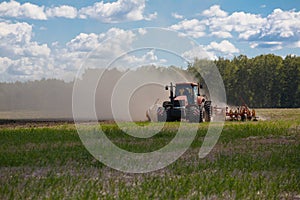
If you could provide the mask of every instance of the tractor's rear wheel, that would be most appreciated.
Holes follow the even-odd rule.
[[[205,104],[204,106],[205,114],[205,122],[210,122],[212,117],[212,107],[210,103],[209,104]]]
[[[167,113],[164,107],[158,107],[157,112],[157,118],[158,122],[166,122],[167,118]]]
[[[200,107],[199,112],[199,122],[203,122],[203,113],[204,115],[202,107]]]

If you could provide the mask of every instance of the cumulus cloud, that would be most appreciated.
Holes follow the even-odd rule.
[[[77,17],[77,9],[71,6],[63,5],[61,6],[55,7],[46,9],[46,15],[49,17],[63,17],[73,19]]]
[[[42,65],[37,65],[36,62],[37,60],[34,61],[34,60],[27,57],[23,57],[19,59],[13,62],[13,63],[8,69],[8,73],[14,75],[26,76],[30,75],[32,76],[40,74],[40,75],[43,74],[42,67]]]
[[[272,41],[274,42],[263,42],[257,43],[255,42],[250,45],[251,48],[270,48],[272,50],[277,50],[282,49],[282,42]]]
[[[152,13],[144,17],[145,20],[150,21],[151,21],[157,18],[158,14],[159,13],[155,12],[153,13]]]
[[[91,51],[98,46],[101,40],[103,39],[104,35],[105,34],[102,34],[98,35],[93,33],[89,34],[83,33],[78,34],[76,37],[66,44],[67,48],[71,51],[83,51],[87,52]]]
[[[299,20],[300,16],[300,12],[296,12],[295,10],[285,11],[280,10],[282,9],[275,9],[269,16],[268,14],[267,21],[268,23],[262,28],[262,32],[261,37],[267,37],[274,36],[278,38],[289,38],[295,40],[299,40],[300,32],[300,22]]]
[[[232,38],[232,34],[230,32],[222,31],[214,31],[216,32],[212,32],[211,35],[211,36],[221,38]]]
[[[217,58],[214,52],[210,52],[206,50],[204,46],[197,46],[189,50],[184,52],[181,56],[186,59],[190,62],[193,62],[195,58],[203,59],[207,59],[212,60]]]
[[[174,17],[176,19],[183,19],[184,18],[183,15],[181,15],[177,13],[173,13],[171,14],[173,18]]]
[[[219,31],[226,32],[236,32],[239,34],[239,38],[250,38],[252,35],[252,30],[256,30],[260,31],[266,23],[266,19],[263,18],[259,15],[241,12],[235,12],[225,17],[216,17],[210,18],[206,21],[206,25],[209,27],[210,31],[215,32]]]
[[[14,58],[24,56],[43,56],[47,57],[50,53],[50,49],[48,48],[47,44],[39,44],[36,42],[31,41],[32,33],[32,25],[28,25],[30,24],[24,22],[20,23],[21,22],[13,23],[5,21],[4,22],[0,22],[0,51],[2,56],[12,57]]]
[[[6,71],[6,70],[13,62],[12,60],[6,57],[0,57],[0,73],[2,73]]]
[[[57,7],[49,8],[45,9],[45,6],[39,6],[35,4],[29,3],[29,2],[22,4],[13,0],[12,0],[8,2],[5,1],[1,3],[0,4],[0,16],[5,17],[26,18],[38,20],[46,20],[50,17],[76,18],[77,16],[77,9],[73,7],[65,5],[64,5]]]
[[[31,39],[32,29],[32,25],[27,24],[29,23],[22,22],[12,23],[8,21],[4,21],[0,22],[0,39],[5,43],[4,38],[8,43],[12,42],[19,43],[26,43],[30,41]]]
[[[196,19],[188,20],[186,19],[176,24],[171,26],[170,28],[177,31],[182,31],[186,33],[189,36],[196,38],[202,37],[206,35],[205,31],[206,29],[206,27],[204,23]]]
[[[72,19],[77,18],[86,19],[90,18],[99,20],[106,23],[115,23],[127,21],[152,20],[157,18],[157,12],[146,14],[144,13],[145,7],[145,0],[116,0],[118,1],[104,3],[103,1],[97,2],[90,6],[83,7],[78,10],[74,7],[67,5],[62,5],[54,7],[46,8],[45,7],[30,3],[26,3],[22,4],[16,1],[12,0],[8,2],[4,1],[5,2],[0,3],[0,17],[26,18],[40,20],[46,20],[50,18],[56,18],[60,17]]]
[[[84,7],[79,10],[79,17],[83,19],[90,18],[97,19],[104,22],[111,23],[116,23],[126,21],[136,21],[145,19],[147,20],[151,20],[157,17],[157,13],[154,13],[147,16],[144,15],[145,4],[145,0],[116,0],[118,1],[104,3],[103,1],[95,3],[91,6]]]
[[[143,28],[139,28],[138,31],[139,34],[144,35],[147,33],[147,30]]]
[[[235,12],[229,15],[222,17],[215,17],[206,19],[206,24],[212,32],[220,31],[233,32],[237,32],[239,39],[252,42],[258,45],[251,45],[260,48],[269,48],[274,49],[274,45],[278,50],[284,46],[288,46],[300,40],[300,12],[293,10],[284,11],[280,9],[274,9],[274,11],[266,17],[263,17],[260,15],[242,12]]]
[[[32,40],[32,25],[24,22],[19,22],[15,23],[8,21],[2,21],[0,24],[0,70],[1,76],[5,77],[9,77],[8,80],[24,80],[40,78],[43,73],[43,69],[45,69],[52,64],[51,57],[51,51],[47,44],[40,44]]]
[[[295,10],[284,11],[280,9],[275,9],[272,13],[265,17],[258,14],[254,14],[245,12],[234,12],[230,14],[221,9],[219,5],[215,5],[204,11],[199,15],[199,18],[191,19],[185,19],[176,24],[172,25],[171,29],[183,32],[185,34],[197,38],[208,35],[212,37],[225,38],[232,38],[235,33],[240,41],[248,41],[251,47],[262,48],[269,48],[274,49],[274,45],[278,49],[285,47],[297,46],[297,43],[300,38],[300,12]],[[205,30],[209,30],[209,34],[205,34]]]
[[[61,49],[57,54],[58,55],[56,59],[58,63],[63,63],[61,66],[64,70],[76,72],[80,67],[85,59],[86,59],[90,52],[92,52],[92,56],[88,61],[84,63],[84,68],[93,68],[106,67],[115,59],[123,55],[127,52],[131,50],[131,46],[136,36],[133,32],[129,30],[125,30],[117,28],[110,28],[107,32],[99,34],[92,33],[88,34],[84,33],[81,33],[67,43],[66,42],[66,47]]]
[[[122,63],[126,68],[130,67],[131,68],[135,68],[144,65],[156,65],[156,66],[165,64],[167,61],[166,59],[162,59],[158,58],[154,49],[150,50],[145,50],[143,55],[142,56],[138,56],[133,54],[127,54],[117,63]]]
[[[20,4],[20,3],[13,0],[9,2],[3,1],[5,2],[0,3],[0,16],[9,17],[24,18],[28,18],[40,20],[45,20],[48,18],[47,17],[44,11],[44,6],[39,6],[34,4],[28,3]]]
[[[219,5],[214,5],[212,6],[208,9],[203,11],[202,14],[203,16],[214,17],[225,17],[227,16],[227,12],[226,12],[222,10],[221,10]]]
[[[207,50],[218,51],[222,53],[229,54],[238,53],[239,51],[239,49],[238,49],[231,43],[227,40],[224,40],[219,43],[215,42],[211,42],[206,48]]]

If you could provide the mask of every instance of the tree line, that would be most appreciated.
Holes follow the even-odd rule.
[[[244,102],[251,107],[260,108],[300,108],[300,57],[289,55],[284,58],[271,54],[266,55],[262,55],[250,58],[244,55],[237,56],[232,59],[219,58],[213,62],[217,67],[223,79],[227,98],[227,103],[231,105],[240,105]],[[188,70],[196,76],[199,81],[203,81],[199,73],[205,64],[206,66],[209,61],[194,59],[196,60],[188,65]]]

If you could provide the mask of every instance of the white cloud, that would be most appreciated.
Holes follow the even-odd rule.
[[[66,45],[70,52],[71,51],[83,51],[87,52],[91,51],[98,46],[101,40],[103,39],[104,35],[102,34],[98,35],[93,33],[89,34],[81,33],[80,34],[76,36],[76,37],[66,44]]]
[[[13,0],[8,2],[4,1],[5,2],[0,3],[0,16],[5,17],[26,18],[40,20],[47,20],[49,16],[50,17],[59,17],[72,18],[76,18],[77,16],[77,9],[73,7],[65,5],[59,6],[60,7],[47,8],[45,11],[45,6],[40,6],[30,3],[26,2],[28,3],[20,4],[20,3]]]
[[[53,63],[53,59],[46,59],[42,57],[23,57],[14,60],[10,60],[10,62],[5,71],[1,73],[0,80],[1,81],[19,81],[34,80],[38,80],[42,78],[52,78],[54,77],[59,78],[63,75],[63,71],[58,67],[54,67]]]
[[[219,43],[215,42],[211,42],[206,48],[206,50],[214,51],[218,51],[222,53],[231,54],[240,52],[239,51],[239,49],[238,49],[231,43],[227,40],[224,40]]]
[[[158,14],[159,13],[155,12],[153,13],[152,13],[144,17],[145,20],[150,21],[151,21],[157,18]]]
[[[282,49],[282,44],[284,43],[280,42],[275,41],[271,42],[265,42],[255,43],[257,42],[251,43],[250,47],[253,48],[270,48],[272,50],[277,50]]]
[[[50,54],[51,50],[49,49],[47,44],[42,44],[40,45],[36,42],[31,42],[27,47],[27,44],[25,49],[24,47],[24,54],[25,56],[29,56],[31,57],[33,56],[38,57],[43,56],[48,57]]]
[[[6,57],[0,57],[0,73],[2,73],[6,71],[6,70],[13,62],[12,60]]]
[[[263,26],[261,37],[269,37],[286,38],[290,38],[294,39],[299,40],[300,36],[300,19],[299,21],[300,16],[300,12],[296,12],[295,10],[285,11],[280,10],[282,9],[275,9],[267,18],[267,24],[264,28]]]
[[[192,49],[185,52],[181,55],[182,57],[186,59],[190,62],[193,62],[195,58],[203,59],[207,59],[212,60],[217,58],[213,52],[210,52],[206,50],[205,49],[203,46],[199,46],[192,48]]]
[[[48,18],[47,17],[44,11],[44,6],[39,6],[34,4],[28,3],[20,4],[20,3],[13,0],[9,2],[3,1],[5,2],[0,3],[0,16],[9,17],[23,18],[27,18],[41,20],[45,20]]]
[[[184,20],[176,24],[171,26],[170,28],[177,31],[183,31],[189,36],[196,38],[202,37],[206,35],[205,30],[206,29],[205,24],[204,24],[200,21],[196,19],[188,20]]]
[[[77,17],[77,9],[71,6],[63,5],[62,6],[50,8],[46,9],[46,13],[48,17],[63,17],[73,19]]]
[[[272,43],[280,42],[282,43],[275,48],[279,48],[295,46],[296,42],[300,40],[300,12],[295,10],[284,11],[280,9],[276,9],[266,17],[260,16],[262,15],[243,12],[234,12],[230,14],[222,10],[219,5],[215,5],[203,11],[199,19],[185,19],[176,24],[172,25],[171,28],[178,31],[182,31],[184,35],[188,35],[196,38],[208,35],[212,37],[225,38],[233,38],[233,35],[237,35],[237,38],[241,41],[249,41],[252,47],[256,45],[257,48],[267,48],[268,46],[273,49]],[[207,34],[206,33],[207,28],[211,32]]]
[[[8,44],[13,42],[16,43],[28,43],[31,39],[32,29],[32,25],[27,24],[29,23],[21,22],[13,23],[6,21],[2,21],[4,22],[0,22],[0,41],[1,39],[3,43],[2,44],[8,43]]]
[[[32,42],[31,40],[32,32],[32,25],[30,25],[24,22],[22,23],[19,22],[15,23],[7,22],[3,21],[5,22],[0,22],[0,52],[2,56],[4,55],[5,56],[15,58],[23,56],[44,56],[46,57],[50,55],[50,50],[47,45],[48,44],[41,44],[41,45],[36,42]]]
[[[47,67],[51,65],[52,62],[51,57],[51,51],[47,44],[39,44],[32,40],[32,25],[24,22],[22,23],[18,22],[14,23],[7,21],[2,21],[0,24],[0,69],[1,77],[6,77],[8,81],[22,80],[37,79],[41,78],[47,70]],[[1,78],[1,81],[4,81],[4,78]]]
[[[242,12],[235,12],[225,17],[218,17],[208,18],[206,22],[211,31],[221,31],[234,32],[238,33],[238,38],[247,41],[256,41],[258,48],[265,48],[269,47],[274,50],[274,43],[282,43],[275,48],[281,48],[284,46],[288,46],[296,41],[299,41],[300,37],[300,12],[296,12],[295,10],[284,11],[280,9],[276,9],[266,17],[263,17],[260,15]]]
[[[143,64],[147,62],[149,63],[156,62],[158,61],[158,57],[155,54],[155,50],[151,50],[149,51],[148,51],[143,55],[139,57],[135,55],[125,55],[123,60],[127,61],[128,63],[133,64],[136,66],[140,65],[138,64]]]
[[[138,31],[139,34],[141,35],[145,35],[147,32],[147,30],[143,28],[139,28]]]
[[[247,39],[254,35],[252,34],[260,33],[261,29],[265,26],[266,20],[259,15],[241,12],[235,12],[225,17],[215,17],[209,18],[206,20],[206,24],[209,28],[211,32],[232,32],[234,31],[238,33],[239,37],[243,39],[247,38]]]
[[[208,9],[203,11],[202,14],[203,15],[209,17],[225,17],[227,16],[227,12],[226,12],[222,10],[221,10],[219,5],[214,5],[212,6]]]
[[[66,44],[66,48],[62,48],[61,50],[57,52],[57,62],[63,63],[62,68],[67,71],[73,71],[74,74],[83,63],[83,61],[89,56],[93,57],[84,63],[84,67],[88,68],[107,67],[113,60],[123,55],[127,52],[131,50],[131,45],[136,35],[131,31],[127,31],[122,29],[116,28],[110,28],[107,32],[99,34],[89,33],[91,34],[81,33],[77,36]]]
[[[118,1],[104,3],[103,1],[94,3],[94,5],[81,8],[79,11],[79,17],[83,19],[90,18],[97,19],[104,22],[111,23],[116,23],[126,21],[136,21],[145,19],[147,20],[151,20],[157,17],[157,13],[154,13],[147,16],[144,16],[145,3],[145,0],[116,0]]]
[[[160,58],[159,58],[154,49],[146,50],[147,49],[136,52],[129,52],[129,54],[126,54],[119,58],[117,61],[112,67],[115,67],[121,69],[135,69],[142,66],[150,65],[161,66],[165,65],[168,61],[166,59]]]
[[[184,18],[183,15],[181,15],[177,13],[173,13],[171,14],[173,18],[174,17],[176,19],[183,19]]]
[[[36,59],[34,63],[34,60],[27,57],[23,57],[17,60],[9,67],[8,72],[9,73],[13,75],[30,76],[34,75],[43,74],[42,69],[42,65],[37,65]]]
[[[204,30],[205,28],[203,24],[202,25],[200,21],[196,19],[188,20],[187,21],[186,19],[182,21],[177,24],[172,26],[171,28],[175,29],[176,30],[182,30],[180,29],[187,30]]]
[[[217,32],[213,32],[212,31],[211,36],[221,38],[232,38],[232,36],[230,32],[222,31],[215,31]]]
[[[116,23],[126,21],[152,20],[157,18],[157,12],[152,13],[148,14],[144,14],[146,0],[119,0],[109,3],[111,2],[104,3],[103,1],[97,2],[90,6],[83,7],[78,10],[74,7],[67,5],[62,5],[54,7],[47,8],[35,4],[29,3],[20,4],[19,2],[12,0],[8,2],[5,1],[0,4],[0,17],[26,18],[40,20],[46,20],[50,18],[56,18],[60,17],[72,19],[77,18],[85,19],[90,18],[99,20],[106,23]]]

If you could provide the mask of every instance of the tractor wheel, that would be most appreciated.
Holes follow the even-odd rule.
[[[158,107],[157,112],[157,118],[158,122],[166,122],[167,118],[167,113],[165,109],[166,108],[160,107]]]
[[[212,107],[209,103],[208,105],[204,105],[205,115],[205,122],[210,122],[211,121],[212,111]]]
[[[197,123],[202,122],[203,118],[203,115],[202,110],[201,110],[195,106],[193,106],[189,108],[187,112],[187,118],[189,122],[193,123]]]
[[[202,107],[199,109],[199,122],[203,122],[203,115],[204,115]]]

